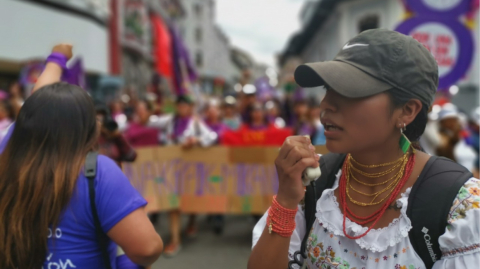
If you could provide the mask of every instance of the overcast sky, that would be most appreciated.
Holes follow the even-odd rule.
[[[238,47],[250,53],[257,62],[265,63],[273,67],[275,64],[275,54],[283,51],[290,36],[299,29],[300,25],[299,18],[299,12],[305,0],[216,0],[216,20],[219,25],[229,37],[231,45]]]

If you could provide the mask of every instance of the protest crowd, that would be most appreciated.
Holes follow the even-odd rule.
[[[108,103],[96,102],[97,117],[102,123],[101,131],[98,141],[99,153],[109,157],[121,166],[122,162],[132,162],[136,160],[136,148],[172,145],[178,145],[187,150],[194,147],[210,147],[219,145],[232,146],[279,146],[285,138],[291,135],[310,136],[313,145],[324,145],[326,141],[324,134],[324,127],[320,122],[319,100],[314,96],[308,96],[302,88],[298,87],[290,93],[267,96],[259,96],[255,84],[244,84],[239,91],[234,94],[223,96],[207,96],[181,95],[173,99],[174,108],[173,112],[163,112],[166,105],[161,92],[151,92],[148,98],[139,98],[126,90],[119,98]],[[420,146],[429,154],[447,157],[458,162],[467,168],[478,178],[478,165],[480,108],[470,111],[463,111],[440,98],[438,103],[433,105],[429,118],[425,133],[420,140]],[[1,139],[8,132],[26,98],[20,84],[15,81],[7,91],[1,90],[0,116]],[[172,235],[170,244],[166,245],[164,255],[174,255],[180,250],[181,242],[180,211],[174,211],[169,214]],[[269,131],[270,136],[279,135],[280,140],[243,140],[242,133],[251,131],[260,132]],[[223,219],[220,214],[208,218],[214,230],[219,234],[223,229]],[[196,229],[195,215],[190,215],[186,235],[195,237]],[[158,218],[157,213],[152,213],[150,217],[153,222]],[[282,93],[283,89],[275,89],[277,93]]]
[[[222,90],[204,90],[176,28],[151,13],[150,21],[157,40],[168,35],[167,43],[156,43],[152,51],[157,58],[147,84],[116,84],[114,94],[99,95],[86,84],[80,60],[71,65],[76,57],[74,44],[58,43],[39,61],[27,64],[28,68],[0,91],[0,173],[4,178],[0,183],[0,269],[60,268],[151,269],[160,256],[176,259],[200,232],[202,223],[219,239],[226,233],[229,215],[242,215],[250,218],[253,241],[247,268],[326,268],[354,269],[367,268],[424,269],[471,268],[480,261],[480,166],[480,105],[468,110],[456,103],[450,88],[439,89],[439,64],[425,45],[400,32],[374,27],[361,31],[341,48],[333,60],[310,63],[296,62],[289,72],[266,70],[254,76],[247,66],[232,85],[222,84]],[[168,222],[168,237],[159,236],[161,222]],[[161,61],[166,54],[171,61]]]

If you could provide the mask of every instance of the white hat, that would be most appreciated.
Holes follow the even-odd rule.
[[[471,112],[471,118],[476,124],[480,125],[480,106],[476,108]]]
[[[456,106],[450,103],[446,103],[448,104],[443,105],[442,110],[438,113],[439,120],[442,120],[450,118],[459,118],[459,114],[458,110]]]

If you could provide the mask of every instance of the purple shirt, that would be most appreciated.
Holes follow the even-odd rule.
[[[142,125],[138,123],[132,122],[129,126],[125,132],[125,137],[130,144],[134,147],[142,147],[158,145],[159,143],[159,131],[158,129]]]
[[[228,131],[228,126],[226,126],[223,122],[219,122],[214,124],[210,123],[207,121],[205,121],[206,125],[220,137],[227,129]]]
[[[62,268],[103,268],[102,257],[95,230],[94,222],[90,204],[87,178],[82,173],[78,178],[72,199],[61,216],[58,227],[53,231],[49,231],[48,248],[47,257],[43,268],[54,268],[56,264],[70,265],[58,267]],[[131,184],[115,162],[103,155],[99,155],[97,162],[97,175],[95,179],[96,206],[102,229],[106,233],[121,220],[135,210],[146,205],[146,201]],[[112,268],[116,268],[117,245],[110,240],[109,251]]]
[[[53,231],[49,228],[48,235],[48,249],[47,256],[42,268],[104,268],[99,244],[97,239],[93,217],[90,204],[87,178],[82,173],[77,180],[71,200],[60,217],[58,227]],[[95,180],[96,206],[102,229],[106,233],[121,220],[135,210],[146,205],[146,201],[131,184],[114,161],[103,155],[99,155],[97,161],[97,174]],[[113,269],[116,268],[117,245],[110,241],[109,250],[111,264]],[[14,128],[13,124],[0,146],[0,152],[2,152]]]
[[[187,128],[189,123],[191,119],[190,117],[183,118],[179,117],[175,117],[174,120],[174,127],[173,134],[174,140],[175,140],[183,134]]]

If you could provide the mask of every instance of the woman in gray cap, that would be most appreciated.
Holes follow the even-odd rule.
[[[304,137],[289,137],[281,148],[275,163],[279,180],[279,188],[270,208],[256,225],[253,232],[253,249],[248,265],[248,269],[283,268],[298,268],[302,265],[311,268],[392,268],[396,269],[425,268],[478,268],[480,261],[480,181],[459,165],[449,160],[437,158],[424,153],[415,146],[425,128],[428,110],[432,103],[438,84],[438,67],[430,52],[414,39],[393,31],[376,29],[363,32],[345,44],[333,61],[312,63],[299,66],[295,72],[295,80],[302,87],[326,86],[327,92],[321,104],[321,122],[325,126],[326,146],[331,153],[320,157],[316,155],[309,139]],[[305,168],[320,166],[322,175],[308,186],[302,178]]]

